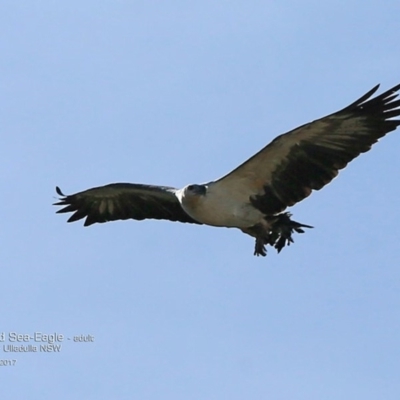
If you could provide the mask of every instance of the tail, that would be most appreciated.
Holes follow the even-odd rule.
[[[301,228],[314,228],[311,226],[299,223],[290,219],[291,214],[287,212],[288,213],[282,213],[272,217],[266,217],[267,221],[271,224],[271,230],[268,236],[268,243],[276,249],[278,253],[280,252],[285,245],[289,245],[294,242],[292,235],[295,232],[300,233],[304,233],[304,230]]]
[[[256,238],[254,255],[263,257],[267,255],[266,245],[270,245],[276,249],[278,253],[280,252],[285,245],[289,245],[294,242],[292,236],[293,232],[304,233],[303,228],[314,228],[311,226],[299,223],[290,219],[291,215],[290,213],[282,213],[274,216],[266,216],[265,219],[268,223],[268,227],[267,231],[261,224],[258,224],[245,231]]]

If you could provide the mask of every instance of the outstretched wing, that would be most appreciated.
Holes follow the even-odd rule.
[[[61,196],[60,201],[53,204],[59,206],[67,206],[56,212],[60,213],[75,212],[68,220],[68,222],[76,221],[86,217],[84,225],[88,226],[92,224],[118,220],[134,219],[138,220],[149,219],[163,219],[173,221],[192,223],[199,223],[186,214],[182,208],[175,194],[176,190],[174,188],[139,184],[121,183],[116,183],[94,188],[71,195],[65,196],[57,186],[56,189],[57,193]]]
[[[391,119],[400,115],[400,100],[393,101],[398,95],[394,93],[400,89],[400,84],[372,99],[368,100],[378,89],[378,85],[347,107],[335,113],[305,125],[279,136],[263,149],[230,173],[214,183],[215,188],[243,203],[251,201],[254,206],[265,214],[274,214],[280,212],[309,196],[312,190],[319,190],[331,181],[347,164],[361,153],[368,151],[377,140],[398,127],[400,120]]]

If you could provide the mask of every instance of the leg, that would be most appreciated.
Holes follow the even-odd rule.
[[[257,238],[256,236],[255,246],[254,255],[259,256],[263,256],[264,258],[267,254],[267,251],[265,245],[265,244],[269,244],[264,240],[264,237],[258,236]]]

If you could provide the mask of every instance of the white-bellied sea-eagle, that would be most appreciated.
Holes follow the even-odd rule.
[[[400,100],[395,100],[400,84],[380,95],[370,99],[378,89],[378,85],[356,101],[340,111],[309,123],[277,137],[269,144],[248,160],[220,179],[202,184],[191,184],[181,189],[143,184],[116,183],[90,189],[71,195],[64,195],[57,186],[56,191],[62,197],[55,205],[64,206],[58,213],[74,212],[68,223],[85,218],[84,225],[127,219],[160,219],[221,227],[235,227],[255,238],[255,255],[266,256],[266,245],[271,245],[279,251],[287,244],[293,243],[292,232],[302,233],[304,228],[312,227],[291,220],[291,214],[283,211],[310,195],[313,190],[319,190],[327,184],[352,160],[362,153],[367,152],[378,139],[395,130],[400,123],[400,119],[393,119],[400,115]]]

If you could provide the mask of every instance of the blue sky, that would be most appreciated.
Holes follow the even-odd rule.
[[[81,399],[355,399],[399,399],[400,337],[399,174],[400,130],[381,140],[372,151],[355,160],[331,184],[292,209],[294,219],[315,226],[278,255],[271,250],[266,259],[253,257],[253,240],[238,231],[156,221],[111,223],[84,228],[81,223],[67,224],[65,215],[55,215],[55,185],[70,193],[113,182],[133,182],[179,186],[213,180],[232,170],[279,134],[344,107],[380,82],[384,90],[400,82],[399,1],[288,1],[73,1],[66,2],[44,1],[4,1],[0,6],[0,118],[1,122],[0,177],[2,191],[0,273],[0,334],[60,333],[66,336],[59,353],[9,353],[0,348],[2,360],[16,359],[16,365],[0,367],[1,388],[8,398]],[[93,335],[92,343],[73,343],[74,335]]]

